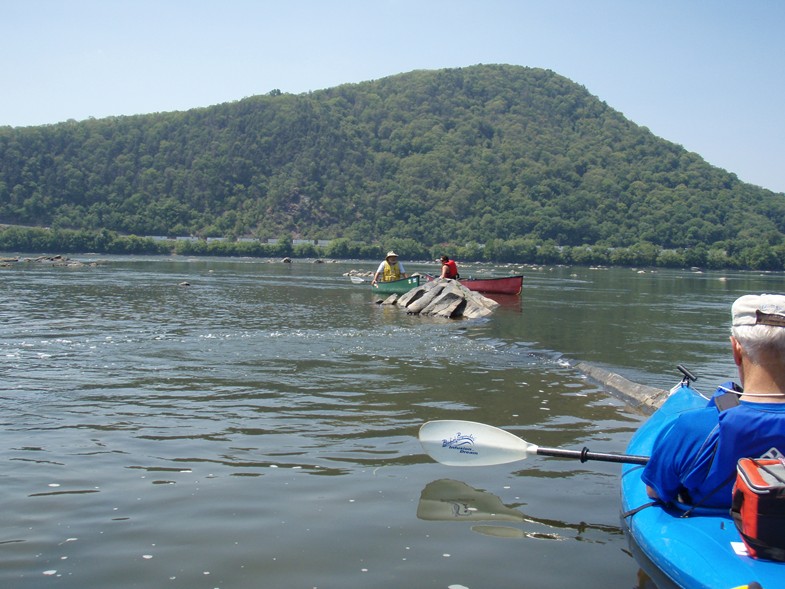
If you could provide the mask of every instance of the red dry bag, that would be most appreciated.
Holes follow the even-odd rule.
[[[751,557],[785,562],[785,463],[780,459],[761,459],[743,458],[738,461],[736,481],[733,490],[731,515]]]

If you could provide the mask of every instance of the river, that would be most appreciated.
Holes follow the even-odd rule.
[[[328,263],[220,258],[74,256],[88,265],[72,269],[25,261],[0,270],[0,455],[4,524],[0,533],[0,586],[16,589],[61,588],[75,589],[428,588],[633,589],[643,583],[619,525],[618,465],[538,457],[493,467],[457,468],[438,464],[424,454],[416,438],[419,425],[431,419],[468,419],[502,427],[537,445],[620,453],[644,417],[577,371],[575,363],[585,361],[651,386],[667,389],[678,381],[677,363],[700,376],[696,386],[705,392],[736,376],[727,344],[730,303],[740,294],[780,291],[781,274],[466,265],[462,275],[525,274],[522,297],[505,299],[489,319],[464,322],[409,316],[397,308],[376,305],[368,284],[355,285],[344,275],[349,269],[374,270],[376,261]],[[409,271],[434,271],[435,265],[407,264]]]

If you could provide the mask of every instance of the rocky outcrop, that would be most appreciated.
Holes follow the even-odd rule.
[[[387,305],[394,305],[404,308],[407,313],[428,316],[433,316],[454,319],[469,319],[485,317],[491,314],[499,304],[495,301],[468,289],[455,280],[439,278],[435,280],[422,283],[417,287],[402,295],[392,295],[379,303]]]
[[[99,262],[94,262],[86,263],[60,255],[53,256],[41,256],[34,258],[21,258],[16,257],[10,258],[0,258],[0,267],[11,267],[18,264],[33,264],[31,263],[60,267],[77,268],[87,266],[96,266]]]

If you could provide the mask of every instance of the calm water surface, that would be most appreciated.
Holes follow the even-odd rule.
[[[780,292],[781,274],[650,272],[569,268],[464,267],[463,275],[525,273],[523,297],[505,300],[489,320],[449,321],[417,317],[374,304],[369,286],[352,284],[343,274],[351,269],[372,270],[377,262],[281,264],[270,260],[103,258],[97,267],[57,268],[31,263],[0,269],[0,477],[4,522],[0,535],[0,586],[12,588],[361,588],[638,588],[638,567],[619,528],[618,466],[538,457],[497,467],[449,468],[423,455],[415,434],[428,419],[468,419],[501,426],[538,445],[620,452],[643,417],[584,378],[573,366],[579,360],[599,365],[636,381],[666,389],[677,381],[676,364],[683,363],[699,376],[698,387],[707,390],[735,375],[727,350],[729,303],[746,292]],[[409,263],[410,271],[434,269]]]

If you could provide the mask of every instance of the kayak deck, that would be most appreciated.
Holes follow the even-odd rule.
[[[731,589],[757,581],[765,589],[776,589],[785,586],[785,563],[754,559],[746,555],[741,539],[728,512],[724,510],[699,509],[689,517],[680,517],[684,512],[675,507],[666,508],[660,505],[653,505],[623,518],[623,524],[635,551],[639,551],[645,558],[642,567],[649,563],[658,569],[649,575],[655,578],[663,574],[677,586],[687,589]],[[705,406],[708,400],[690,386],[683,384],[675,388],[664,404],[633,436],[627,448],[629,454],[650,455],[655,439],[664,426],[682,412]],[[643,466],[625,465],[622,470],[621,489],[622,509],[623,515],[651,502],[641,478]]]

